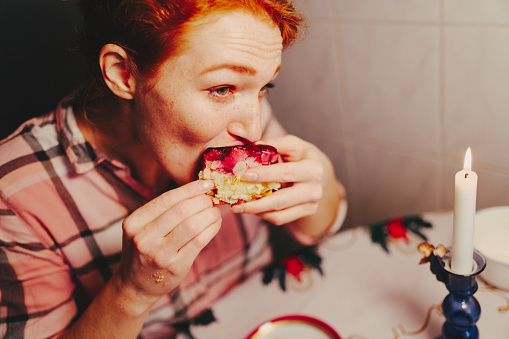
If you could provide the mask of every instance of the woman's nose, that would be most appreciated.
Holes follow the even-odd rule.
[[[262,103],[260,98],[256,100],[252,100],[248,103],[246,103],[240,107],[238,113],[230,124],[229,123],[228,132],[233,135],[253,142],[259,140],[261,137],[262,132],[261,121],[261,111]]]

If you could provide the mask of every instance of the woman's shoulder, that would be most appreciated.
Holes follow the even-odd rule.
[[[4,198],[12,191],[28,186],[31,180],[36,180],[38,173],[43,171],[45,161],[50,159],[58,143],[55,114],[52,112],[43,116],[32,118],[21,125],[12,133],[0,142],[0,192]]]
[[[3,176],[12,171],[27,165],[52,159],[63,154],[63,144],[68,143],[67,139],[73,139],[73,133],[77,134],[77,127],[73,128],[75,124],[72,105],[73,99],[70,97],[63,99],[54,110],[46,114],[29,119],[20,125],[17,129],[4,139],[0,141],[0,181]]]
[[[55,112],[51,112],[42,116],[35,117],[28,120],[21,124],[17,129],[4,139],[0,141],[0,167],[10,163],[9,169],[12,169],[12,162],[18,162],[33,156],[39,151],[43,144],[54,143],[57,139],[57,134]]]

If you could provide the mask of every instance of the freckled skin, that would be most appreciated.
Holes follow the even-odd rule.
[[[199,159],[204,150],[209,147],[239,144],[240,140],[257,141],[261,136],[261,100],[266,91],[265,86],[275,78],[280,67],[282,50],[282,38],[279,30],[271,21],[262,21],[243,11],[226,14],[219,14],[206,18],[208,25],[195,25],[185,37],[185,45],[179,54],[168,59],[163,64],[154,83],[147,84],[139,83],[134,99],[133,123],[141,142],[147,150],[160,165],[162,170],[169,174],[177,183],[181,184],[194,180]]]

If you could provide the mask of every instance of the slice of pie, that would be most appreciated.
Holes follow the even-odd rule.
[[[267,145],[245,144],[240,146],[218,147],[208,148],[203,155],[203,167],[199,174],[199,178],[213,180],[215,186],[208,194],[213,197],[214,203],[218,205],[223,204],[237,204],[259,199],[270,194],[280,188],[280,183],[275,182],[259,183],[245,181],[241,179],[242,174],[248,169],[253,167],[273,164],[278,162],[279,158],[278,152],[273,146]]]

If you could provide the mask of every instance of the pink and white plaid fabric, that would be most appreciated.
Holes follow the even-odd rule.
[[[123,219],[130,213],[154,197],[148,190],[130,176],[129,168],[120,163],[109,160],[92,149],[84,139],[75,122],[72,98],[62,102],[54,112],[27,122],[0,144],[0,336],[5,337],[44,338],[53,336],[71,325],[106,283],[120,261]],[[189,274],[179,288],[175,290],[157,303],[148,317],[140,337],[170,337],[174,331],[171,324],[192,318],[211,306],[212,302],[250,274],[272,260],[267,229],[259,218],[249,215],[233,215],[224,207],[222,230],[197,258]],[[284,132],[271,114],[264,117],[265,130],[274,135]]]

